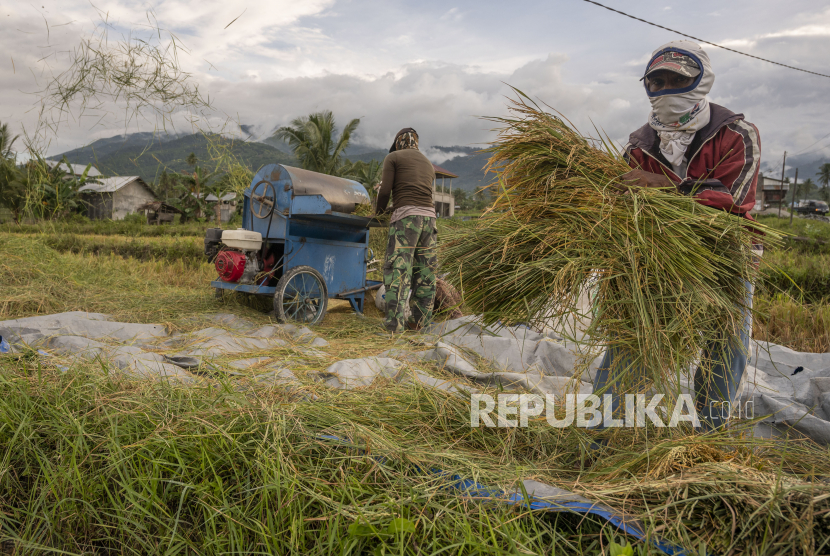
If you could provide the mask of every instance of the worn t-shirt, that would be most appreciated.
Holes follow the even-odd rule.
[[[376,209],[376,213],[382,213],[386,211],[391,193],[393,200],[393,211],[405,206],[434,207],[433,196],[434,168],[427,158],[417,149],[405,149],[388,154],[384,160],[381,189],[378,194]]]

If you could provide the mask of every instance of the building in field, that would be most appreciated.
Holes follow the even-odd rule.
[[[121,220],[129,214],[143,212],[141,208],[148,203],[156,200],[156,196],[147,184],[139,176],[118,176],[120,177],[98,178],[89,181],[78,190],[86,207],[86,215],[92,219],[102,219]]]
[[[228,222],[236,212],[237,202],[237,192],[230,192],[222,195],[220,199],[215,195],[211,193],[205,196],[205,193],[196,194],[191,192],[192,197],[204,198],[207,203],[209,203],[211,208],[208,214],[202,215],[210,220],[214,219],[218,209],[221,222]]]
[[[138,207],[139,211],[143,211],[147,219],[147,223],[152,225],[156,224],[158,225],[168,223],[172,224],[176,214],[183,215],[183,211],[167,203],[160,201],[152,201]]]
[[[433,198],[437,217],[450,217],[454,216],[455,208],[455,200],[452,194],[452,180],[459,176],[439,166],[432,164],[435,172],[434,189],[434,194]],[[436,190],[439,183],[442,187],[442,191]]]
[[[754,210],[758,211],[770,207],[777,207],[779,202],[783,203],[789,189],[789,183],[776,178],[772,178],[760,173],[758,179],[756,190],[756,200]]]

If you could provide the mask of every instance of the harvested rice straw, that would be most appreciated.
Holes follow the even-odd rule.
[[[568,338],[587,347],[581,368],[603,348],[614,348],[624,356],[616,358],[621,383],[640,381],[632,370],[644,366],[648,385],[676,384],[710,340],[721,350],[740,330],[745,302],[745,282],[755,283],[758,272],[752,263],[751,244],[760,237],[752,229],[764,229],[766,244],[781,239],[774,231],[747,220],[699,204],[692,197],[665,190],[635,188],[623,195],[612,184],[631,168],[607,142],[584,138],[559,116],[545,112],[518,90],[519,100],[511,100],[511,117],[489,119],[502,125],[487,168],[498,176],[496,200],[474,228],[450,230],[441,248],[442,270],[463,295],[466,304],[488,323],[526,323],[534,327],[584,316],[579,310],[579,296],[594,279],[593,318],[582,336]]]

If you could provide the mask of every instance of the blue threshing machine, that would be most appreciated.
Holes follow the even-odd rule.
[[[359,205],[370,204],[366,188],[354,181],[272,163],[259,170],[244,194],[242,229],[234,230],[208,229],[205,240],[205,253],[214,262],[219,277],[210,284],[221,294],[223,289],[273,297],[275,313],[280,322],[319,323],[326,311],[328,298],[348,300],[356,313],[362,313],[366,291],[380,287],[381,282],[367,280],[367,265],[375,256],[368,247],[370,225],[380,225],[370,218],[352,214]]]

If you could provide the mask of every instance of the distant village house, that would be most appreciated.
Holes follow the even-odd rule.
[[[234,214],[236,210],[237,203],[236,199],[238,195],[234,192],[224,194],[220,199],[215,194],[209,194],[205,197],[205,201],[212,204],[212,209],[215,216],[216,207],[215,203],[219,202],[219,214],[221,222],[228,222]],[[205,193],[199,193],[199,198],[203,197]],[[209,218],[210,218],[210,215],[202,215]],[[191,194],[196,197],[196,192]]]
[[[434,189],[433,198],[437,217],[450,217],[454,216],[455,208],[455,200],[452,194],[452,179],[459,176],[439,166],[432,164],[435,172]],[[439,192],[436,187],[440,178],[443,192]],[[447,178],[449,181],[448,185],[446,182]],[[448,186],[449,192],[446,191]]]
[[[206,197],[206,201],[215,203],[219,201],[220,222],[228,222],[235,212],[237,203],[236,199],[238,195],[234,192],[231,192],[224,195],[219,199],[215,195],[211,194]]]
[[[123,220],[128,214],[141,212],[141,207],[148,203],[156,200],[156,196],[147,184],[139,176],[125,176],[121,177],[98,178],[88,182],[78,190],[87,208],[87,216],[91,219],[102,219]]]
[[[781,202],[783,203],[785,197],[789,189],[789,183],[775,178],[768,177],[761,173],[760,172],[756,189],[756,200],[754,210],[759,211],[769,206],[776,206]]]
[[[164,224],[166,223],[173,224],[176,214],[183,215],[183,211],[173,206],[161,201],[152,201],[137,208],[141,211],[144,211],[148,224]]]

